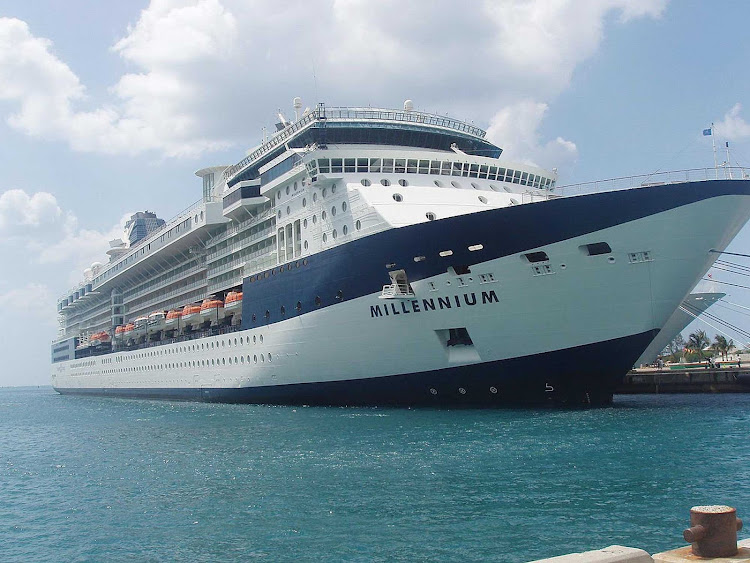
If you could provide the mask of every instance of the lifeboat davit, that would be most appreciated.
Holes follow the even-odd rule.
[[[178,310],[170,310],[166,316],[165,324],[168,329],[178,327],[179,321],[182,316],[182,311]]]
[[[111,341],[110,337],[108,333],[104,331],[99,332],[95,333],[90,337],[89,342],[90,346],[98,346],[102,344],[106,344]]]
[[[182,325],[184,327],[191,327],[196,326],[201,323],[200,316],[201,306],[193,304],[184,307],[181,313]]]
[[[206,321],[217,322],[224,318],[224,305],[223,301],[217,299],[209,298],[204,300],[200,307],[200,314],[202,321]]]
[[[243,293],[235,291],[230,291],[226,296],[224,304],[224,308],[226,313],[232,313],[241,312],[242,306]]]
[[[160,332],[165,329],[166,317],[166,313],[163,311],[156,311],[148,314],[147,328],[148,334],[155,334]]]

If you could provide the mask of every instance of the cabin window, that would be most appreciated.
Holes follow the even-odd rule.
[[[542,251],[536,251],[538,252],[525,253],[523,255],[529,263],[535,263],[549,260],[549,257],[546,252]]]

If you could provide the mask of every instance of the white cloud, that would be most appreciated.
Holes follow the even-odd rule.
[[[482,123],[499,108],[514,107],[528,98],[548,102],[566,88],[576,67],[598,50],[609,15],[619,16],[620,23],[643,17],[660,17],[668,0],[488,0],[463,7],[454,0],[436,0],[428,6],[417,0],[350,0],[278,2],[274,0],[154,0],[111,50],[132,68],[109,89],[113,98],[101,103],[87,99],[85,89],[74,72],[53,53],[51,41],[33,36],[27,25],[18,19],[0,18],[0,99],[11,101],[20,109],[8,118],[10,125],[27,134],[68,142],[75,150],[114,153],[156,151],[169,156],[192,155],[259,138],[247,125],[265,123],[278,107],[300,93],[313,105],[317,96],[332,104],[397,106],[407,97],[414,99],[418,107],[434,111],[450,110],[453,115]],[[561,140],[552,142],[550,150],[568,145]],[[88,103],[94,109],[78,109]]]
[[[514,160],[522,160],[545,167],[559,167],[571,164],[578,156],[576,144],[560,137],[545,143],[541,140],[538,130],[548,109],[546,104],[529,100],[524,100],[501,110],[492,117],[487,133],[488,138],[500,146],[504,147],[504,156]]]
[[[107,241],[121,237],[125,222],[131,214],[126,214],[118,223],[105,231],[80,228],[76,216],[70,211],[66,212],[60,207],[54,195],[47,192],[38,192],[31,194],[19,189],[11,189],[0,194],[0,244],[25,249],[28,265],[59,265],[70,271],[70,284],[80,280],[82,270],[95,261],[104,261],[109,246]]]
[[[47,328],[55,326],[54,315],[56,300],[48,286],[31,282],[20,288],[10,290],[0,294],[0,307],[7,315],[23,315],[25,319],[32,318],[38,321],[46,321]]]
[[[745,121],[740,115],[742,108],[741,103],[736,103],[725,115],[722,121],[715,124],[715,128],[716,134],[730,140],[735,141],[744,139],[750,136],[750,124]]]

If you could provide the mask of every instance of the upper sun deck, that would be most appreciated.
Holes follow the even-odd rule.
[[[415,111],[409,108],[399,110],[372,108],[340,107],[326,108],[324,104],[319,104],[317,108],[305,114],[295,122],[288,124],[274,136],[254,150],[240,162],[224,170],[224,179],[230,186],[239,181],[257,178],[259,168],[289,148],[301,148],[312,145],[325,146],[329,144],[356,144],[405,146],[450,151],[453,144],[465,153],[497,158],[503,150],[485,139],[485,131],[477,127],[449,117]]]

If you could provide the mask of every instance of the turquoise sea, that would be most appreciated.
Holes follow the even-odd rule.
[[[654,552],[680,546],[691,506],[699,504],[731,504],[746,521],[750,516],[750,395],[618,396],[613,408],[582,410],[462,410],[282,407],[166,402],[60,396],[49,388],[0,389],[0,561],[489,561],[518,562],[621,543]]]

